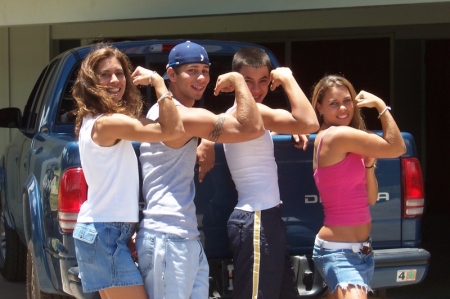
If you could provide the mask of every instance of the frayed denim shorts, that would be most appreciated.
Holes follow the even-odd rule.
[[[374,263],[373,252],[366,254],[360,251],[355,252],[355,250],[349,249],[327,249],[315,243],[313,253],[313,261],[317,269],[328,286],[329,291],[333,293],[339,285],[344,291],[350,285],[354,286],[366,292],[371,291],[370,284],[374,271]]]
[[[131,253],[127,245],[131,239],[136,229],[136,225],[130,223],[114,222],[100,222],[96,223],[77,223],[73,234],[75,245],[76,256],[78,263],[83,290],[85,292],[93,292],[112,287],[120,287],[138,285],[143,285],[143,281],[139,271],[135,263],[132,258]]]

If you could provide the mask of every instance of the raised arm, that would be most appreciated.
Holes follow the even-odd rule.
[[[293,76],[291,70],[286,67],[280,67],[271,71],[270,76],[271,84],[270,88],[273,92],[279,85],[283,87],[290,102],[291,108],[291,112],[290,113],[282,109],[272,109],[262,114],[264,122],[266,128],[278,133],[295,134],[307,134],[315,132],[319,129],[319,124],[314,110],[311,104]]]
[[[171,140],[181,137],[185,132],[179,112],[172,100],[171,94],[167,90],[165,86],[164,81],[157,73],[140,67],[138,67],[132,75],[134,85],[144,85],[153,84],[158,93],[162,95],[158,102],[160,111],[159,124],[153,121],[145,118],[135,119],[122,114],[115,114],[102,116],[96,122],[93,132],[93,138],[96,143],[102,146],[111,146],[121,139],[143,142],[151,142]]]
[[[358,104],[357,103],[358,108],[365,107],[372,108],[376,108],[379,114],[378,118],[380,119],[383,133],[383,142],[376,142],[374,145],[375,148],[374,155],[367,155],[367,156],[383,158],[383,156],[390,157],[398,157],[406,152],[406,147],[400,131],[395,121],[390,112],[390,108],[378,97],[365,91],[361,91],[356,97]],[[380,156],[376,155],[376,151],[380,151]]]
[[[154,86],[156,94],[158,98],[159,114],[158,122],[160,125],[162,134],[172,139],[180,136],[180,134],[184,133],[184,128],[178,110],[172,100],[172,94],[168,90],[164,82],[164,80],[157,72],[138,66],[132,75],[134,85],[146,85],[150,84]]]
[[[212,135],[205,137],[211,141],[226,142],[236,142],[248,140],[256,138],[260,136],[264,133],[264,126],[263,121],[252,95],[242,75],[236,72],[229,72],[218,77],[215,89],[213,94],[217,95],[221,92],[228,92],[235,91],[236,110],[233,118],[230,114],[222,114],[218,116],[220,122],[223,122],[223,126],[219,132],[212,132]]]
[[[150,84],[154,86],[157,98],[159,98],[168,91],[168,90],[164,82],[164,80],[157,72],[138,66],[132,74],[131,76],[133,79],[133,84],[136,85],[142,85],[146,86]]]
[[[366,157],[379,158],[392,158],[397,157],[405,153],[406,147],[400,131],[384,101],[372,94],[362,90],[357,96],[358,107],[376,108],[379,114],[379,118],[381,122],[383,132],[382,137],[376,134],[359,130],[344,126],[336,128],[333,135],[337,136],[335,145],[338,150],[343,153],[348,152],[352,152],[360,154]]]

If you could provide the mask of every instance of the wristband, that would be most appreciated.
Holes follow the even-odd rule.
[[[391,107],[389,106],[387,106],[379,113],[378,118],[379,120],[387,110],[391,110]]]
[[[366,169],[375,168],[376,168],[377,164],[376,166],[376,163],[374,163],[370,166],[365,166]]]
[[[171,92],[168,92],[164,93],[160,98],[159,97],[157,101],[159,102],[161,100],[168,97],[172,97],[172,96]]]

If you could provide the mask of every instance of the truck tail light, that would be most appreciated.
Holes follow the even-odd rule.
[[[172,44],[155,44],[150,46],[150,52],[162,53],[166,53],[170,52],[173,47],[175,47],[176,43]]]
[[[403,218],[419,218],[422,216],[424,208],[424,191],[421,167],[420,168],[420,163],[417,158],[402,158],[402,167],[403,211]]]
[[[60,227],[63,232],[69,233],[73,232],[77,219],[80,208],[83,202],[85,202],[87,198],[87,185],[82,168],[73,168],[66,171],[61,177],[58,195],[58,219]]]

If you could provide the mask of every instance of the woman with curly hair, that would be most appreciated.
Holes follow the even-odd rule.
[[[320,126],[314,145],[314,157],[313,161],[314,177],[325,213],[324,224],[317,234],[314,246],[313,259],[316,267],[328,285],[327,298],[356,298],[365,299],[370,288],[369,284],[374,270],[374,263],[370,237],[371,221],[369,206],[375,204],[378,196],[378,187],[375,175],[376,158],[393,158],[402,155],[406,149],[402,136],[390,112],[390,108],[378,97],[365,91],[356,93],[351,83],[342,76],[329,75],[322,78],[316,85],[313,92],[312,101]],[[367,131],[359,109],[364,107],[377,109],[382,128],[382,136]]]
[[[139,178],[137,158],[131,141],[150,142],[170,140],[184,135],[184,128],[177,110],[161,76],[153,72],[151,78],[144,80],[139,76],[133,76],[128,58],[116,48],[103,44],[90,52],[83,61],[72,92],[78,106],[75,131],[79,139],[79,147],[81,164],[88,187],[87,199],[81,206],[73,236],[75,240],[76,255],[84,292],[99,291],[102,298],[147,298],[141,275],[132,258],[128,245],[135,231],[138,220]],[[154,84],[157,95],[160,113],[158,123],[145,118],[140,118],[142,106],[141,96],[135,84]]]

